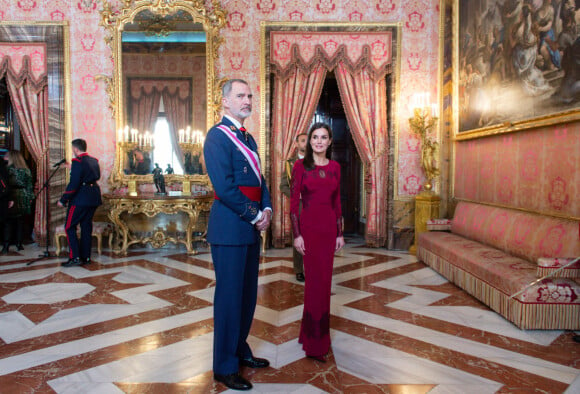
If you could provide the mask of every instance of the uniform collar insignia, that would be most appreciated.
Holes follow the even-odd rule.
[[[231,125],[230,128],[232,131],[236,131],[237,130],[235,126]]]

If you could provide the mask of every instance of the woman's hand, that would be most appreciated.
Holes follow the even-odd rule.
[[[305,255],[305,248],[304,241],[302,236],[299,236],[294,239],[294,247],[301,255]]]
[[[340,236],[336,238],[336,241],[335,252],[337,252],[341,250],[345,244],[344,237],[342,236]]]

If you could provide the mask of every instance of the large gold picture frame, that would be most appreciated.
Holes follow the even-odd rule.
[[[504,1],[503,6],[494,0],[453,0],[453,24],[454,134],[457,141],[551,125],[580,119],[580,99],[567,91],[572,73],[569,63],[571,48],[563,36],[566,32],[554,24],[552,31],[540,32],[544,26],[543,19],[550,20],[562,19],[563,8],[555,10],[549,1],[541,5],[519,1]]]
[[[193,22],[201,24],[206,35],[206,98],[207,106],[206,123],[207,129],[219,120],[221,105],[221,95],[220,88],[224,81],[216,78],[216,64],[218,56],[218,49],[224,39],[219,35],[226,22],[226,12],[222,9],[220,1],[212,0],[211,6],[206,6],[204,1],[198,0],[123,0],[121,7],[117,9],[110,4],[109,0],[103,0],[103,7],[101,11],[101,24],[109,33],[105,39],[112,51],[112,56],[114,64],[114,73],[113,77],[105,76],[99,76],[106,84],[106,90],[109,95],[111,111],[116,120],[116,129],[120,131],[126,124],[126,112],[124,108],[126,90],[123,73],[122,54],[122,35],[125,26],[133,22],[138,14],[145,11],[162,18],[177,12],[184,12],[191,15]],[[126,153],[121,144],[117,143],[114,167],[108,180],[113,189],[141,183],[152,183],[153,179],[151,174],[145,175],[126,174],[124,170]],[[184,188],[192,183],[206,185],[210,184],[207,174],[199,175],[181,175],[174,174],[165,176],[165,180],[168,184],[180,182],[184,184]]]

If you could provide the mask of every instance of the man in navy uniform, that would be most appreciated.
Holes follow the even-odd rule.
[[[70,176],[70,181],[65,192],[57,204],[62,207],[68,206],[65,227],[70,250],[68,261],[61,265],[67,267],[89,264],[90,260],[92,228],[92,220],[97,207],[102,204],[101,191],[97,182],[100,178],[100,167],[97,159],[90,156],[86,153],[87,147],[86,141],[82,139],[74,139],[72,143],[72,150],[75,157],[72,160]],[[80,223],[81,231],[80,246],[77,236],[77,227]]]
[[[207,171],[216,194],[209,217],[207,239],[210,244],[216,279],[214,302],[214,339],[213,362],[214,379],[235,390],[248,390],[252,388],[251,383],[238,374],[240,365],[252,368],[263,368],[269,366],[268,360],[254,357],[247,341],[256,305],[260,246],[260,232],[266,230],[270,223],[272,211],[269,192],[262,175],[256,142],[243,126],[244,121],[252,112],[252,92],[246,81],[233,79],[226,82],[222,89],[222,101],[224,116],[220,122],[209,130],[205,140],[204,155]]]

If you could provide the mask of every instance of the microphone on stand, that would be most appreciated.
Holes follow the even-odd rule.
[[[66,163],[66,159],[63,158],[63,159],[53,165],[53,168],[55,168],[61,165],[62,164]]]

